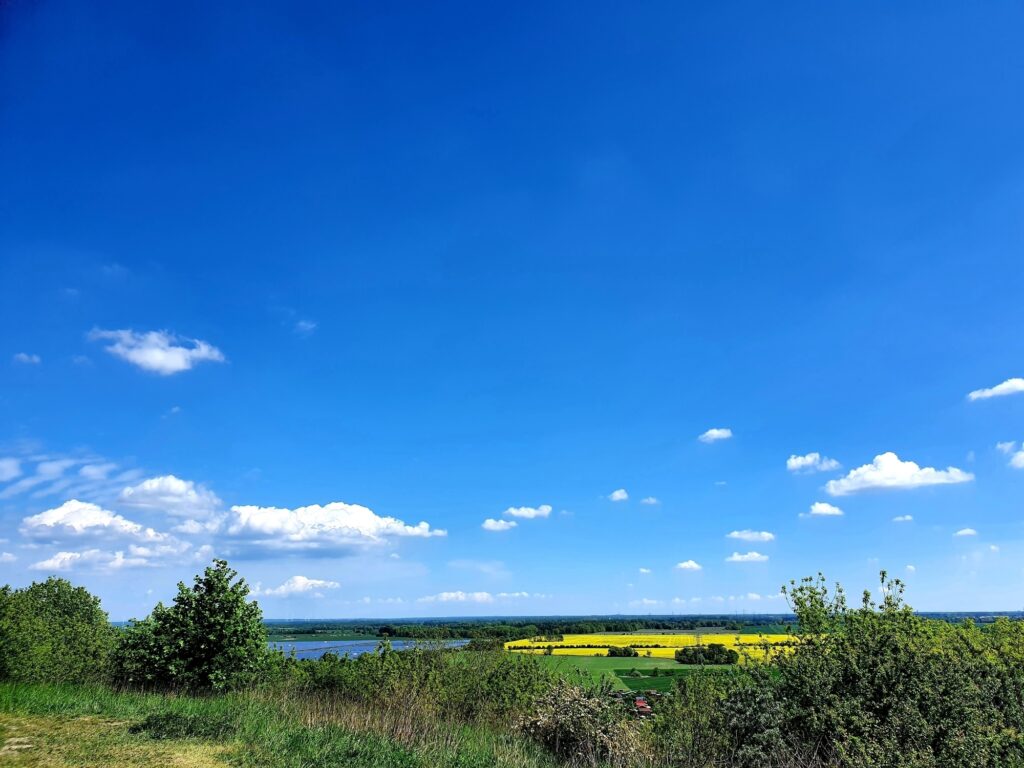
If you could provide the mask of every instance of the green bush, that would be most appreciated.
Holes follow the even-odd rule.
[[[636,649],[632,647],[617,647],[613,646],[608,648],[607,653],[607,657],[621,657],[625,658],[632,657],[638,657],[639,655]]]
[[[734,664],[739,661],[739,653],[735,650],[718,643],[712,643],[705,646],[700,645],[681,648],[675,652],[675,658],[679,663],[697,665],[723,665]]]
[[[147,619],[132,622],[119,639],[113,658],[114,676],[120,683],[134,686],[217,691],[240,687],[255,681],[274,665],[274,654],[267,649],[266,632],[258,604],[247,600],[249,589],[244,580],[222,560],[216,560],[201,576],[197,576],[192,587],[179,582],[178,593],[170,607],[158,604]]]
[[[100,681],[106,676],[108,656],[114,643],[114,632],[98,599],[83,588],[74,586],[65,579],[52,577],[43,582],[37,582],[24,589],[12,590],[7,586],[0,588],[0,678],[14,681],[71,683]]]

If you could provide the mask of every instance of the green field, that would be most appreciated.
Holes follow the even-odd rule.
[[[650,681],[664,681],[667,687],[670,677],[654,678],[650,677],[628,678],[628,674],[633,668],[645,674],[654,669],[684,672],[687,668],[672,659],[640,657],[632,658],[618,658],[587,656],[553,656],[539,655],[532,657],[557,670],[568,672],[579,670],[589,675],[593,681],[598,682],[603,678],[608,678],[618,690],[660,690],[657,685],[646,685]]]

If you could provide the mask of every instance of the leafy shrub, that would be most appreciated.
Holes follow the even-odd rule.
[[[37,582],[24,589],[12,590],[6,586],[0,589],[0,679],[27,682],[79,683],[99,681],[106,676],[108,656],[114,643],[114,633],[97,597],[63,579],[52,577],[43,582]]]
[[[608,648],[607,653],[607,657],[638,657],[639,655],[636,649],[632,647],[619,647],[613,646]]]
[[[683,664],[704,665],[721,665],[734,664],[739,661],[739,653],[735,650],[718,643],[711,643],[706,646],[699,645],[680,648],[675,653],[675,660]]]
[[[641,722],[628,718],[625,708],[610,698],[605,688],[589,689],[563,680],[557,683],[537,701],[533,713],[520,721],[519,728],[559,757],[577,765],[595,766],[603,762],[615,766],[632,765],[648,759],[648,747]]]
[[[215,560],[190,588],[181,582],[172,606],[157,605],[149,617],[140,621],[133,621],[121,636],[114,654],[114,673],[119,682],[135,686],[197,690],[222,690],[239,687],[252,682],[274,662],[266,643],[266,633],[259,604],[247,601],[249,590],[244,580],[222,560]]]

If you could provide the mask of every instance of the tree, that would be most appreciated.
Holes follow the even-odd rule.
[[[122,637],[117,650],[115,667],[122,682],[135,685],[180,688],[191,690],[225,690],[250,683],[264,670],[271,657],[261,611],[257,603],[248,601],[249,589],[245,581],[223,560],[214,560],[201,576],[196,576],[191,588],[180,582],[172,607],[157,604],[150,616],[141,621],[133,621]]]
[[[739,653],[735,650],[718,643],[711,643],[706,646],[699,645],[680,648],[675,653],[675,660],[683,664],[708,665],[723,665],[734,664],[739,661]]]
[[[25,589],[12,590],[8,585],[0,589],[0,679],[23,681],[66,683],[92,682],[102,680],[106,676],[108,656],[113,646],[114,633],[97,597],[61,578],[52,577],[43,582],[35,582]]]

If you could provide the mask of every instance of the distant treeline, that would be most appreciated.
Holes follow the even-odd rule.
[[[443,624],[430,620],[412,622],[388,623],[337,621],[311,622],[268,622],[268,630],[275,635],[315,635],[341,632],[376,637],[406,638],[426,640],[440,640],[461,638],[508,641],[538,637],[549,638],[568,634],[613,633],[674,630],[695,630],[705,628],[719,628],[731,632],[739,632],[756,624],[752,620],[745,621],[732,618],[710,618],[604,619],[580,619],[564,618],[519,620],[513,619],[489,620],[446,620]]]

